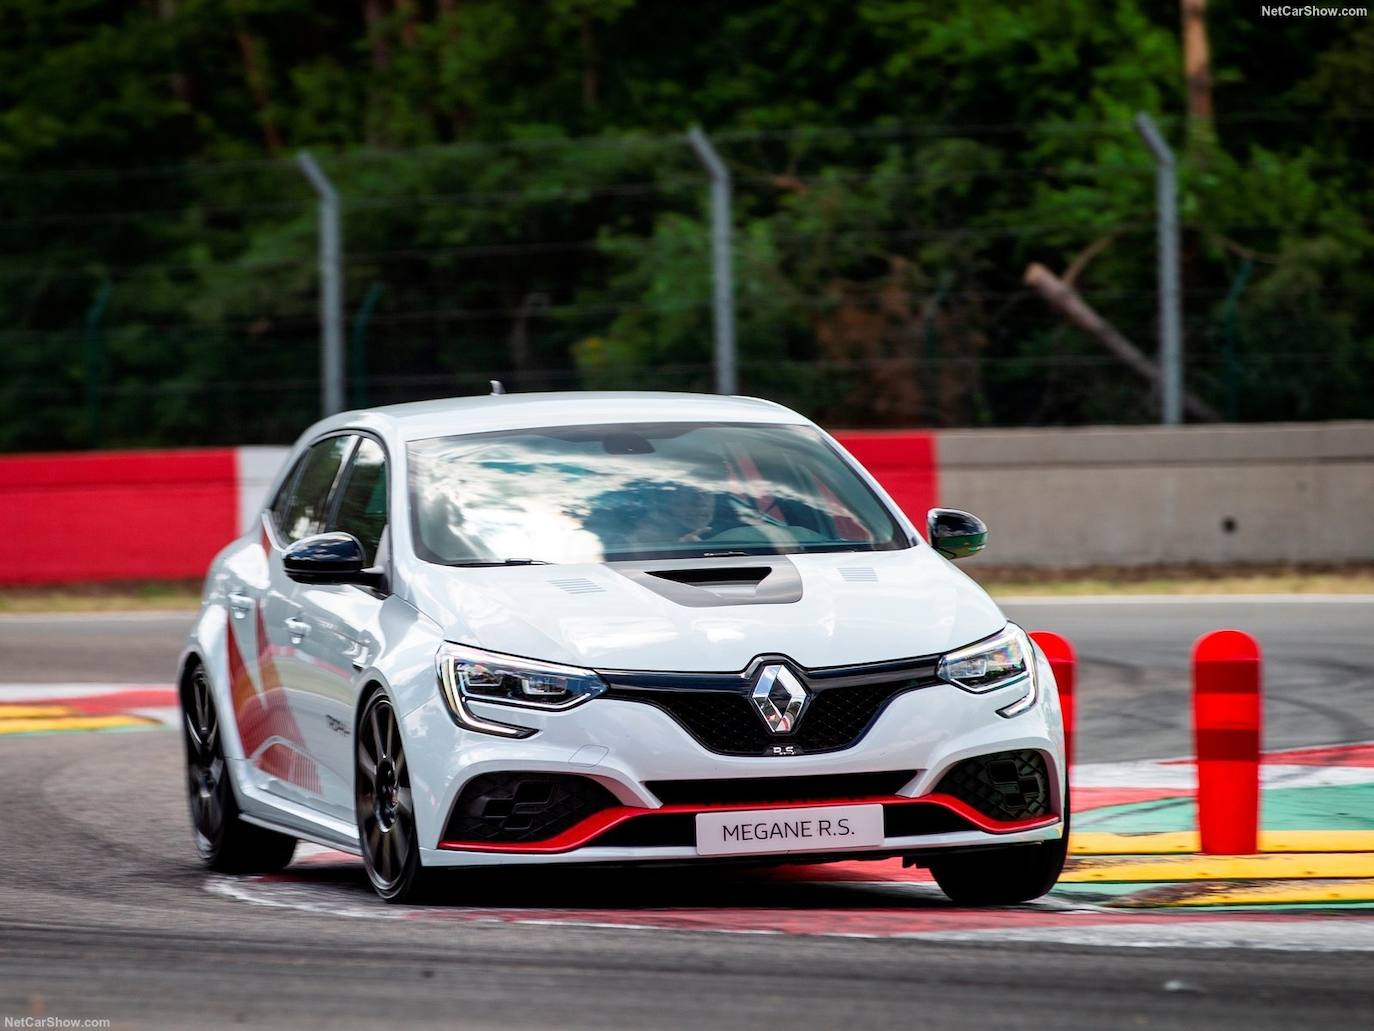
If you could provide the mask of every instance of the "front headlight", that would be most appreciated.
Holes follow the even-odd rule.
[[[980,694],[1020,684],[1026,685],[1024,695],[1011,704],[999,710],[1000,714],[1007,717],[1018,715],[1031,707],[1036,699],[1035,661],[1033,646],[1025,632],[1013,624],[1008,624],[1001,632],[989,638],[945,655],[937,666],[937,676],[946,681],[969,692]]]
[[[607,686],[594,671],[502,655],[446,642],[437,655],[438,677],[443,696],[455,720],[467,729],[508,737],[527,737],[536,732],[531,728],[514,726],[483,719],[470,712],[467,700],[543,710],[564,710],[580,704],[604,692]]]

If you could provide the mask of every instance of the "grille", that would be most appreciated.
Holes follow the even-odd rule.
[[[638,816],[621,823],[596,839],[592,844],[599,847],[694,847],[696,842],[695,815],[688,813]]]
[[[818,802],[890,795],[894,794],[915,776],[916,771],[892,771],[855,774],[700,780],[650,781],[646,786],[666,805],[681,804],[702,806],[757,803]]]
[[[972,830],[977,828],[963,817],[944,808],[934,805],[909,804],[884,806],[884,837],[902,837]]]
[[[607,789],[594,781],[578,776],[532,773],[492,773],[476,777],[464,787],[451,812],[445,834],[445,840],[471,842],[526,842],[543,840],[555,836],[596,812],[620,804]]]
[[[661,697],[655,701],[710,750],[724,754],[759,755],[768,753],[775,746],[793,746],[806,754],[843,749],[855,743],[878,713],[896,692],[888,685],[866,685],[833,690],[816,695],[804,712],[795,733],[777,735],[770,733],[751,701],[745,696],[735,693],[705,692]]]
[[[959,798],[984,815],[997,820],[1014,820],[1047,815],[1050,811],[1047,767],[1043,755],[1034,749],[996,753],[964,760],[955,766],[941,779],[935,790]]]
[[[689,814],[651,814],[634,817],[595,839],[594,846],[619,847],[692,847],[696,846],[695,815]],[[976,828],[967,820],[938,806],[919,804],[884,805],[884,837],[907,837],[972,830]]]
[[[669,714],[704,747],[719,754],[750,756],[811,754],[842,750],[853,746],[866,734],[886,706],[899,694],[936,683],[933,660],[909,660],[905,662],[800,673],[811,695],[794,732],[775,735],[768,730],[747,692],[751,682],[738,675],[647,674],[607,673],[602,676],[610,686],[609,697],[652,704]]]

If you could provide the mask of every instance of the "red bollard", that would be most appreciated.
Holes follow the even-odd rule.
[[[1061,635],[1046,631],[1035,631],[1029,634],[1044,653],[1052,669],[1058,686],[1065,734],[1065,760],[1068,767],[1072,767],[1075,717],[1076,655],[1070,642]]]
[[[1251,635],[1235,630],[1218,630],[1200,637],[1193,649],[1194,724],[1198,781],[1197,810],[1202,853],[1207,854],[1252,854],[1258,852],[1260,738],[1261,734],[1261,656],[1258,644]]]

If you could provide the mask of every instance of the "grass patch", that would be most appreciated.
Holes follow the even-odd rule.
[[[114,583],[49,586],[20,586],[0,587],[0,614],[169,610],[194,610],[199,606],[202,584],[198,581],[143,581]]]
[[[1374,563],[1342,566],[1171,566],[1100,568],[1076,570],[1036,570],[1012,567],[969,568],[968,573],[994,596],[1155,595],[1332,594],[1374,594]]]

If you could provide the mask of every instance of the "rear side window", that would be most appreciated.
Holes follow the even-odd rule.
[[[387,483],[384,451],[376,441],[363,436],[350,464],[331,530],[352,534],[363,546],[368,567],[375,565],[379,545],[387,524]]]
[[[352,437],[334,435],[312,446],[303,459],[290,496],[278,515],[278,527],[287,540],[292,542],[322,531],[330,492]]]

